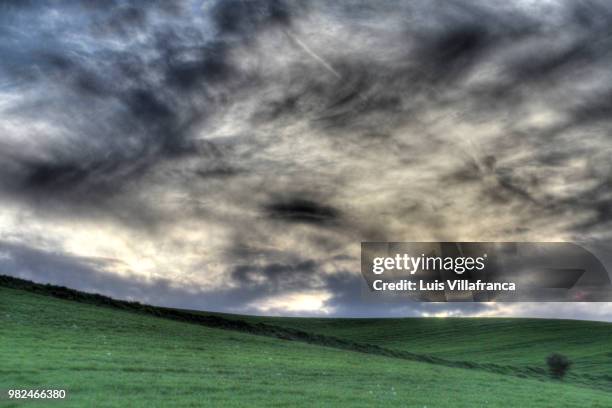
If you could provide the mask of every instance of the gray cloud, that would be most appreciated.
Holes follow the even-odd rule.
[[[357,251],[361,240],[594,240],[604,245],[610,240],[610,121],[612,8],[603,1],[559,1],[539,5],[483,1],[311,2],[260,0],[207,2],[111,2],[102,7],[92,2],[5,2],[0,5],[0,119],[0,206],[7,215],[0,219],[0,235],[23,259],[42,260],[42,255],[22,252],[43,234],[53,238],[56,263],[71,262],[74,281],[123,297],[175,291],[180,285],[216,286],[218,290],[196,294],[190,307],[256,311],[258,303],[289,293],[329,293],[325,305],[335,313],[350,315],[385,314],[382,307],[365,303],[357,293]],[[411,305],[405,310],[399,305],[394,313],[429,313],[448,306]],[[31,266],[29,274],[68,284],[70,279]],[[456,309],[468,314],[486,312],[489,307],[473,305]],[[183,298],[179,293],[165,297],[169,305]],[[142,283],[147,274],[154,276],[155,285]],[[117,259],[91,264],[91,259]],[[13,263],[6,273],[19,273]],[[139,288],[125,292],[131,281]]]

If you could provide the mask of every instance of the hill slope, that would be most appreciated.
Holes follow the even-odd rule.
[[[543,319],[497,318],[414,318],[392,319],[333,319],[271,318],[247,317],[247,321],[263,321],[267,323],[350,340],[357,342],[372,344],[391,349],[429,355],[453,361],[469,360],[478,363],[486,364],[509,365],[519,367],[544,367],[545,358],[552,352],[558,352],[570,357],[573,364],[569,380],[595,381],[612,388],[612,324],[603,322]]]
[[[297,405],[356,406],[377,406],[387,403],[397,405],[439,407],[577,406],[607,407],[612,405],[612,393],[549,380],[525,379],[478,370],[455,368],[366,353],[361,353],[214,328],[71,301],[0,286],[0,350],[3,360],[0,370],[0,388],[66,388],[70,398],[57,406],[197,406],[208,404],[220,406],[293,406]],[[31,406],[41,406],[39,402],[32,402]],[[14,406],[28,406],[20,402]]]

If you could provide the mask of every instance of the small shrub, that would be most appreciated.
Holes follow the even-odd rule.
[[[553,353],[548,356],[546,360],[549,370],[551,377],[555,379],[562,379],[567,373],[572,363],[567,357],[561,354],[557,353]]]

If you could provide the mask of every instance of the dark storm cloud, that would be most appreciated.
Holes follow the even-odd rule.
[[[291,284],[299,284],[296,278],[301,276],[310,279],[317,271],[318,264],[312,260],[305,260],[295,264],[279,263],[270,264],[259,267],[251,265],[239,265],[232,271],[231,276],[232,280],[244,284],[251,284],[262,281],[267,285],[275,287],[281,284],[285,281]]]
[[[257,0],[245,2],[238,0],[230,0],[217,3],[212,11],[213,18],[216,25],[222,35],[237,35],[244,38],[247,38],[253,35],[262,27],[268,27],[272,25],[285,26],[289,25],[291,21],[291,14],[299,11],[300,5],[295,2],[287,3],[281,0]]]
[[[161,161],[192,155],[202,156],[214,150],[214,144],[196,142],[193,137],[194,127],[203,121],[210,112],[218,108],[214,99],[209,95],[213,86],[225,85],[221,92],[229,95],[236,86],[245,87],[244,81],[227,60],[228,50],[249,40],[258,28],[270,24],[286,24],[290,21],[280,4],[263,2],[221,2],[213,10],[213,22],[220,29],[215,38],[207,39],[197,25],[181,7],[169,10],[162,3],[109,4],[106,8],[91,7],[76,3],[67,3],[63,11],[74,16],[74,21],[65,28],[54,31],[35,27],[35,13],[52,9],[53,2],[19,6],[5,5],[7,22],[11,16],[21,19],[32,17],[32,23],[8,24],[11,33],[4,38],[2,48],[8,51],[2,69],[6,80],[18,82],[25,80],[32,86],[55,88],[41,93],[39,97],[12,108],[13,113],[24,118],[41,118],[63,127],[64,137],[40,155],[7,150],[0,155],[5,168],[0,181],[5,188],[22,195],[43,193],[48,200],[60,195],[67,205],[85,200],[91,205],[105,196],[121,190],[121,186],[135,179]],[[109,36],[118,36],[127,42],[135,34],[131,30],[140,30],[147,41],[122,49],[104,46]],[[66,36],[73,34],[71,30],[92,29],[94,36],[85,38],[79,49],[64,42]],[[163,25],[152,22],[154,13],[168,20]],[[21,28],[32,30],[34,34],[25,34]]]
[[[0,246],[0,273],[7,273],[27,279],[37,280],[41,282],[52,282],[66,286],[74,286],[76,281],[81,290],[91,290],[107,291],[125,297],[125,293],[121,292],[121,285],[109,275],[103,272],[104,267],[110,267],[118,260],[80,257],[42,250],[19,244],[1,241]]]
[[[332,207],[310,200],[298,198],[291,198],[276,200],[265,205],[265,210],[270,218],[293,222],[315,224],[321,225],[335,223],[340,217],[339,211]]]
[[[39,48],[32,45],[47,29],[28,36],[9,24],[15,32],[6,38],[4,48],[11,49],[6,73],[13,77],[29,71],[36,82],[58,81],[59,90],[50,96],[60,104],[70,105],[70,114],[87,118],[87,123],[63,123],[74,147],[51,147],[44,158],[5,153],[1,161],[10,163],[3,182],[22,192],[85,190],[77,199],[84,200],[95,191],[110,192],[163,160],[201,154],[202,147],[192,136],[209,114],[231,103],[233,91],[255,86],[260,76],[256,71],[243,72],[228,55],[232,50],[252,43],[261,31],[278,29],[280,34],[307,11],[295,2],[266,1],[238,2],[218,2],[210,11],[210,30],[216,33],[207,37],[198,22],[189,17],[186,4],[170,12],[162,3],[140,4],[111,4],[108,8],[82,7],[77,3],[68,3],[66,11],[75,15],[76,24],[55,32]],[[563,81],[585,64],[604,63],[608,57],[602,32],[611,20],[609,7],[594,1],[564,6],[557,21],[547,22],[517,10],[497,10],[483,3],[397,3],[397,13],[405,16],[403,44],[393,44],[393,55],[381,61],[377,52],[355,55],[324,49],[320,59],[327,60],[340,77],[319,74],[301,63],[289,68],[293,84],[276,99],[263,101],[255,117],[270,122],[285,114],[293,118],[305,117],[333,134],[336,129],[351,131],[345,137],[369,136],[397,126],[407,117],[419,122],[419,113],[456,103],[456,98],[479,107],[466,115],[498,114],[503,108],[512,112],[516,104],[530,97],[523,86],[549,86]],[[492,83],[475,89],[464,86],[465,77],[512,43],[524,43],[526,48],[502,60],[502,75]],[[606,117],[607,98],[583,100],[568,112],[576,122]],[[62,41],[71,29],[86,28],[93,24],[108,27],[112,33],[97,33],[82,50],[73,49]],[[312,9],[361,23],[376,16],[376,9],[361,17],[357,11],[363,4],[353,9],[347,5],[314,5]],[[148,40],[125,50],[106,49],[102,42],[110,34],[129,40],[131,29],[142,31]],[[46,101],[44,95],[40,101],[31,101],[31,115],[48,115],[51,122],[67,120],[58,110],[38,107]],[[20,7],[6,6],[8,14],[27,17],[48,6],[43,3]],[[500,185],[516,192],[518,198],[530,199],[522,188],[502,177]],[[412,18],[422,10],[432,12],[425,20]],[[167,21],[159,25],[152,16],[161,14]],[[565,37],[560,46],[551,47],[558,35]],[[221,90],[225,101],[207,95]],[[92,107],[103,112],[99,117],[89,114]],[[388,14],[390,6],[381,7],[381,16]],[[146,52],[156,55],[151,58],[142,57]],[[452,91],[460,92],[457,97],[447,95]]]
[[[612,217],[609,156],[612,83],[612,7],[604,1],[565,1],[541,4],[474,1],[308,2],[271,0],[225,1],[211,2],[0,2],[0,204],[34,211],[37,216],[58,225],[86,222],[137,232],[132,246],[154,247],[153,253],[182,253],[200,268],[177,266],[167,282],[145,283],[134,275],[120,277],[99,271],[115,264],[12,247],[20,265],[29,265],[29,277],[43,276],[56,283],[89,282],[79,289],[104,289],[108,295],[161,298],[170,305],[222,309],[257,308],[252,304],[290,292],[324,291],[332,294],[326,305],[341,314],[383,313],[383,307],[360,304],[354,247],[362,240],[465,239],[465,234],[506,234],[525,239],[533,234],[568,238],[596,233],[607,238]],[[171,283],[185,273],[207,274],[207,266],[222,262],[225,288],[188,297]],[[409,311],[435,313],[437,306],[414,306]],[[462,306],[465,313],[481,313],[481,306]],[[36,262],[54,265],[51,273],[35,266]],[[133,259],[149,258],[138,252]]]

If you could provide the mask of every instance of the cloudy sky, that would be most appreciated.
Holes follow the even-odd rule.
[[[612,304],[444,304],[372,302],[363,298],[359,259],[360,241],[581,241],[609,254],[612,222],[612,4],[604,1],[302,1],[40,1],[1,1],[0,7],[0,273],[161,305],[242,313],[347,316],[469,315],[502,316],[544,316],[612,320]]]

